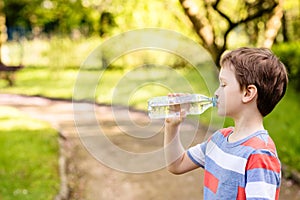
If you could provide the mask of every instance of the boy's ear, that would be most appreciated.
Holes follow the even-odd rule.
[[[257,94],[257,87],[254,85],[248,85],[244,90],[244,94],[242,99],[243,103],[247,103],[253,100],[256,100]]]

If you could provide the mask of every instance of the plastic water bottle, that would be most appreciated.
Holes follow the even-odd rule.
[[[217,101],[215,97],[208,97],[204,95],[198,94],[188,94],[190,95],[176,96],[171,96],[173,97],[165,96],[161,96],[152,98],[148,100],[148,114],[151,119],[159,119],[176,117],[180,116],[180,111],[184,110],[187,115],[199,115],[201,114],[209,108],[215,106],[216,106],[216,101]]]

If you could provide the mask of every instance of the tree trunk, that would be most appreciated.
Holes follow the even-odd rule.
[[[283,4],[283,0],[279,0],[278,4],[275,8],[274,7],[273,14],[266,24],[265,39],[263,45],[263,46],[267,48],[271,48],[281,27],[281,20],[283,16],[283,10],[282,8]]]
[[[211,54],[212,58],[216,64],[217,66],[222,53],[218,46],[215,43],[215,36],[213,28],[208,18],[204,16],[200,16],[199,13],[199,9],[197,5],[192,1],[194,0],[180,0],[180,2],[186,14],[189,18],[193,25],[195,31],[201,40],[201,42],[200,42],[207,51]]]
[[[222,54],[227,48],[227,41],[229,33],[235,29],[238,26],[242,24],[246,24],[252,21],[263,20],[263,16],[266,14],[270,16],[271,15],[270,19],[266,22],[266,28],[264,38],[259,46],[271,47],[280,29],[281,25],[281,19],[283,15],[282,5],[284,0],[272,0],[264,6],[264,0],[250,1],[246,1],[244,7],[241,11],[248,12],[246,17],[241,17],[237,16],[233,17],[225,12],[222,8],[221,0],[201,0],[204,6],[200,6],[195,3],[196,0],[179,0],[183,9],[185,13],[189,18],[193,25],[194,30],[198,35],[200,39],[200,42],[203,46],[211,55],[216,65],[219,66],[219,61]],[[216,29],[216,23],[220,22],[213,19],[216,13],[228,23],[228,27],[220,33],[220,30]],[[231,12],[238,12],[239,10],[234,10]],[[217,36],[215,31],[219,31]],[[254,42],[257,44],[258,41]],[[227,1],[222,1],[223,3]]]

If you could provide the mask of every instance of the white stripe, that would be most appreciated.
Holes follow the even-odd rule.
[[[195,146],[190,148],[189,151],[189,152],[196,161],[200,164],[204,166],[205,162],[205,156],[201,149],[201,145],[199,144]]]
[[[245,168],[247,161],[246,159],[241,157],[235,156],[234,155],[223,152],[216,144],[211,141],[209,141],[207,145],[206,154],[209,158],[213,160],[216,164],[225,169],[233,171],[244,175],[245,173]]]
[[[263,198],[273,200],[275,199],[276,191],[276,185],[271,184],[264,182],[249,182],[251,183],[247,183],[245,191],[246,193],[247,198]]]

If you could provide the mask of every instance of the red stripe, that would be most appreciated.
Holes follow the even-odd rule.
[[[278,200],[279,198],[280,188],[277,188],[276,193],[275,200]]]
[[[229,135],[233,130],[232,128],[223,128],[225,129],[221,129],[220,131],[223,135],[225,137]]]
[[[273,141],[269,136],[268,141],[268,147],[271,148],[275,153],[276,149],[275,145]]]
[[[243,143],[242,145],[247,146],[249,146],[255,149],[261,149],[266,147],[267,146],[266,142],[256,137],[254,137],[250,139]]]
[[[248,146],[249,146],[255,149],[268,149],[273,153],[277,152],[276,151],[275,145],[271,138],[269,136],[267,144],[266,142],[262,140],[257,137],[254,137],[249,140],[248,140],[241,145]]]
[[[204,186],[211,190],[214,193],[216,193],[218,188],[218,184],[219,180],[213,175],[207,171],[205,169],[204,178]]]
[[[245,188],[239,186],[238,189],[237,197],[236,200],[245,200],[246,199]]]
[[[275,172],[280,173],[281,167],[280,169],[280,164],[277,158],[275,157],[264,154],[253,154],[249,157],[248,162],[246,168],[246,170],[252,170],[250,169],[260,168],[274,171]]]

